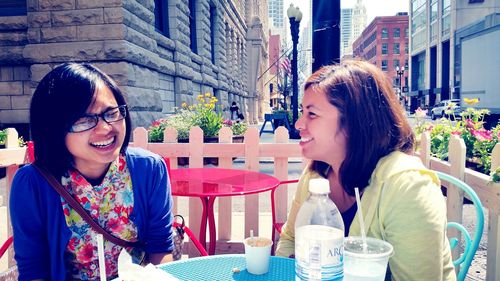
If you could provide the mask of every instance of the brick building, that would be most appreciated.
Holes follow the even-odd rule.
[[[376,65],[386,72],[391,79],[396,92],[398,93],[401,85],[396,71],[396,67],[408,69],[408,17],[407,13],[399,13],[395,16],[387,16],[377,17],[367,26],[359,37],[353,42],[353,56],[366,60]],[[408,85],[408,71],[405,71],[402,76],[402,86],[406,89]]]
[[[29,118],[29,103],[33,92],[41,78],[56,65],[69,61],[92,62],[112,76],[126,94],[135,126],[149,126],[151,121],[169,114],[183,102],[191,103],[199,93],[211,92],[219,98],[221,106],[228,108],[231,101],[236,101],[250,122],[255,122],[263,116],[263,112],[269,101],[263,80],[257,77],[267,69],[267,29],[267,6],[248,0],[238,1],[224,0],[42,0],[13,0],[0,3],[0,127],[15,126],[26,132]]]

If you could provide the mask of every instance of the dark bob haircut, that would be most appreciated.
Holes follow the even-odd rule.
[[[56,67],[43,78],[37,87],[31,100],[30,113],[30,122],[31,136],[34,142],[36,163],[46,168],[57,177],[64,175],[72,165],[73,159],[65,144],[65,138],[71,126],[82,116],[95,100],[96,90],[99,84],[107,86],[111,91],[119,105],[125,105],[126,101],[122,93],[114,81],[106,74],[91,64],[83,63],[66,63]],[[128,111],[125,118],[126,128],[125,139],[120,151],[124,153],[129,143],[132,127]]]
[[[384,73],[371,63],[355,60],[347,60],[338,64],[323,67],[309,77],[304,86],[305,90],[310,89],[317,92],[325,92],[329,102],[339,110],[340,116],[339,126],[345,131],[347,138],[346,156],[339,169],[340,182],[346,192],[350,195],[354,195],[354,188],[358,187],[361,192],[369,183],[370,178],[379,160],[393,151],[401,151],[407,153],[413,153],[415,137],[397,96],[393,91],[391,83]],[[324,176],[329,165],[321,161],[313,161],[309,167]]]

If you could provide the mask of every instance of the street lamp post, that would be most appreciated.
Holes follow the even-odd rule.
[[[404,66],[400,68],[398,65],[396,68],[396,72],[398,76],[399,84],[399,88],[400,90],[399,95],[400,93],[400,98],[402,98],[403,94],[402,78],[404,74],[405,70],[405,68]]]
[[[291,101],[292,111],[292,128],[294,128],[296,122],[298,118],[298,76],[297,61],[298,53],[297,48],[299,36],[299,30],[300,22],[302,18],[302,13],[298,7],[294,7],[292,3],[287,10],[287,15],[289,19],[290,23],[291,34],[292,40],[292,78],[292,89],[293,93]],[[290,133],[290,138],[295,139],[301,138],[300,137],[297,130],[293,129],[292,130]]]

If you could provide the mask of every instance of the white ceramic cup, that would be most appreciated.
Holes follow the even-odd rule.
[[[261,237],[253,237],[251,238],[246,238],[244,241],[245,250],[246,268],[249,273],[257,275],[264,274],[268,272],[271,249],[273,241],[267,238]]]

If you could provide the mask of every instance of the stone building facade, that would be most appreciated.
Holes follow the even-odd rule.
[[[236,101],[249,122],[253,123],[263,116],[264,108],[269,102],[268,89],[266,94],[262,82],[268,79],[258,77],[267,67],[267,2],[251,0],[27,0],[25,13],[7,15],[0,13],[0,127],[12,126],[21,127],[29,122],[29,106],[32,93],[43,76],[58,64],[69,61],[91,62],[113,77],[127,96],[134,125],[147,127],[154,120],[174,112],[174,107],[179,106],[184,102],[191,104],[199,93],[211,92],[218,98],[223,109],[227,110],[232,101]]]

